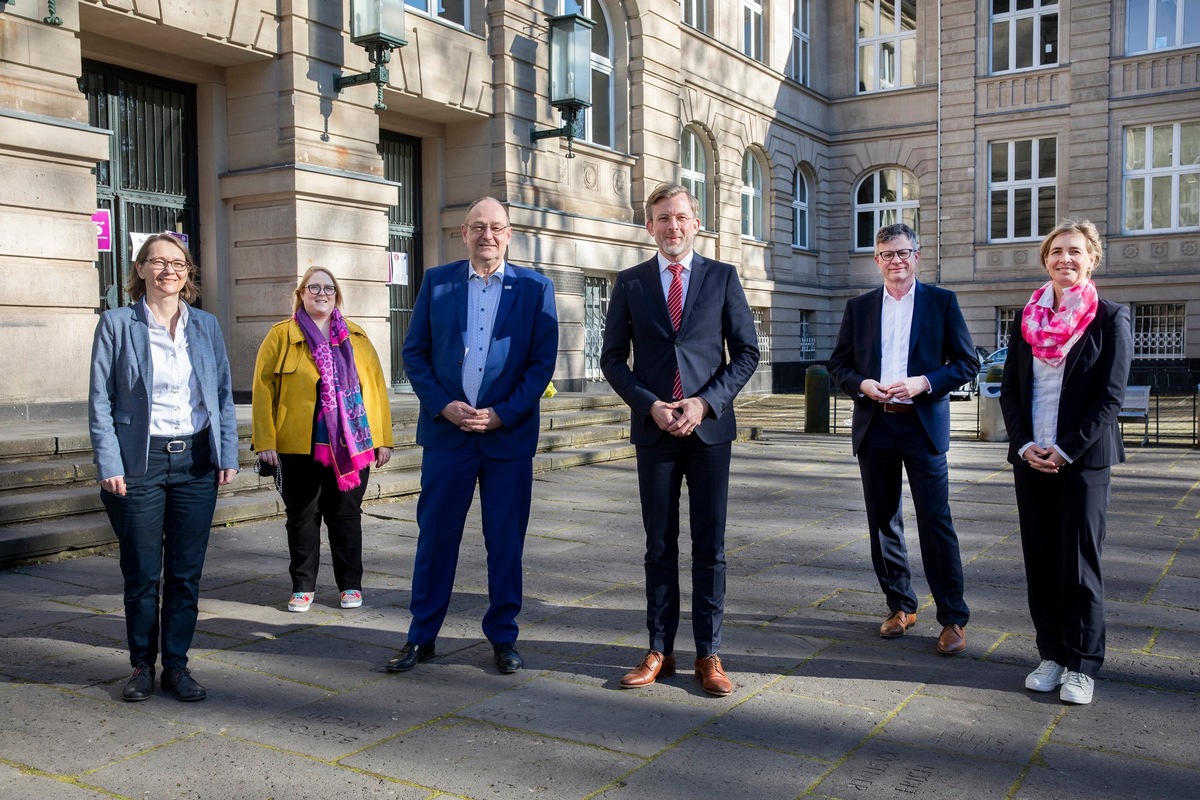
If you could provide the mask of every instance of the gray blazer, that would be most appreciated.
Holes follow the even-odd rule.
[[[94,460],[100,480],[118,476],[135,477],[146,474],[150,436],[150,393],[153,386],[153,366],[147,322],[142,302],[111,310],[102,314],[95,332],[90,370],[89,425]],[[204,403],[210,414],[210,442],[215,466],[219,469],[238,468],[237,427],[230,368],[223,338],[216,318],[207,312],[189,307],[189,322],[185,329],[193,369],[197,376]]]

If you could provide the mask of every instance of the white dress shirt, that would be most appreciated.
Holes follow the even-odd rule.
[[[678,261],[671,261],[659,253],[657,257],[664,296],[669,302],[669,289],[673,276],[668,268],[670,264],[675,263],[681,264],[684,268],[681,273],[682,287],[682,298],[686,301],[690,280],[690,272],[694,251],[690,251]]]
[[[188,436],[203,430],[209,425],[209,412],[204,404],[198,380],[192,367],[186,330],[190,318],[187,304],[180,303],[180,315],[173,338],[168,326],[159,323],[143,297],[141,302],[148,324],[153,373],[150,402],[150,435],[177,437]]]
[[[1056,444],[1058,414],[1066,363],[1065,357],[1057,366],[1052,366],[1036,356],[1033,360],[1033,382],[1031,404],[1032,432],[1034,440],[1021,447],[1017,454],[1023,458],[1026,450],[1035,443],[1044,448],[1052,448],[1060,454],[1067,463],[1073,463]],[[1039,299],[1038,304],[1053,311],[1055,301],[1053,291],[1045,291]],[[1064,349],[1064,356],[1069,351],[1069,347]]]
[[[908,360],[915,295],[916,281],[901,298],[895,298],[884,288],[881,315],[881,372],[880,383],[885,387],[908,377]],[[898,403],[912,403],[912,399],[891,401]]]

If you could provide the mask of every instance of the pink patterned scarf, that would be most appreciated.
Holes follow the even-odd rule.
[[[1064,289],[1059,309],[1044,305],[1040,302],[1047,291],[1053,295],[1053,282],[1048,282],[1033,293],[1022,314],[1021,331],[1024,339],[1031,345],[1034,356],[1053,366],[1061,364],[1072,347],[1095,317],[1098,309],[1098,296],[1094,283],[1089,279],[1082,283]]]

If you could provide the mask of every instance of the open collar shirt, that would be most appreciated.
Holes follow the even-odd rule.
[[[505,275],[506,262],[502,262],[496,270],[485,279],[468,263],[468,292],[467,325],[462,377],[463,388],[469,404],[475,408],[480,392]]]

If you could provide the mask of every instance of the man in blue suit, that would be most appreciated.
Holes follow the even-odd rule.
[[[558,325],[552,281],[537,273],[504,260],[512,229],[505,209],[495,198],[484,197],[469,205],[461,231],[470,259],[436,267],[424,275],[402,352],[407,374],[420,403],[416,442],[423,447],[421,490],[417,508],[419,530],[410,607],[412,617],[406,645],[386,666],[387,672],[406,672],[434,655],[436,637],[447,613],[465,521],[478,482],[484,542],[487,553],[489,607],[481,623],[500,673],[514,673],[524,665],[515,645],[519,633],[516,618],[522,605],[522,552],[531,505],[532,465],[539,434],[539,402],[553,374],[557,355]]]
[[[949,391],[971,379],[979,366],[974,345],[953,292],[916,281],[920,242],[913,228],[901,223],[882,227],[875,236],[875,258],[885,285],[848,301],[835,347],[828,365],[831,378],[855,403],[852,424],[852,440],[863,482],[873,565],[890,612],[879,632],[884,639],[902,636],[917,620],[917,598],[912,587],[904,535],[901,495],[902,469],[907,471],[916,516],[922,559],[942,630],[936,648],[948,656],[965,650],[965,630],[970,614],[964,599],[961,557],[948,502]]]
[[[664,184],[655,189],[646,202],[646,228],[659,246],[656,257],[619,273],[609,304],[600,365],[611,386],[631,407],[631,441],[636,447],[639,487],[647,545],[645,563],[649,651],[640,664],[622,678],[622,689],[644,686],[675,673],[674,641],[681,613],[678,574],[681,485],[687,480],[692,547],[692,617],[696,650],[695,673],[708,693],[726,697],[733,689],[719,658],[725,589],[724,539],[732,442],[737,434],[732,401],[757,368],[759,354],[753,318],[734,266],[705,258],[691,249],[700,226],[698,202],[682,185]]]

